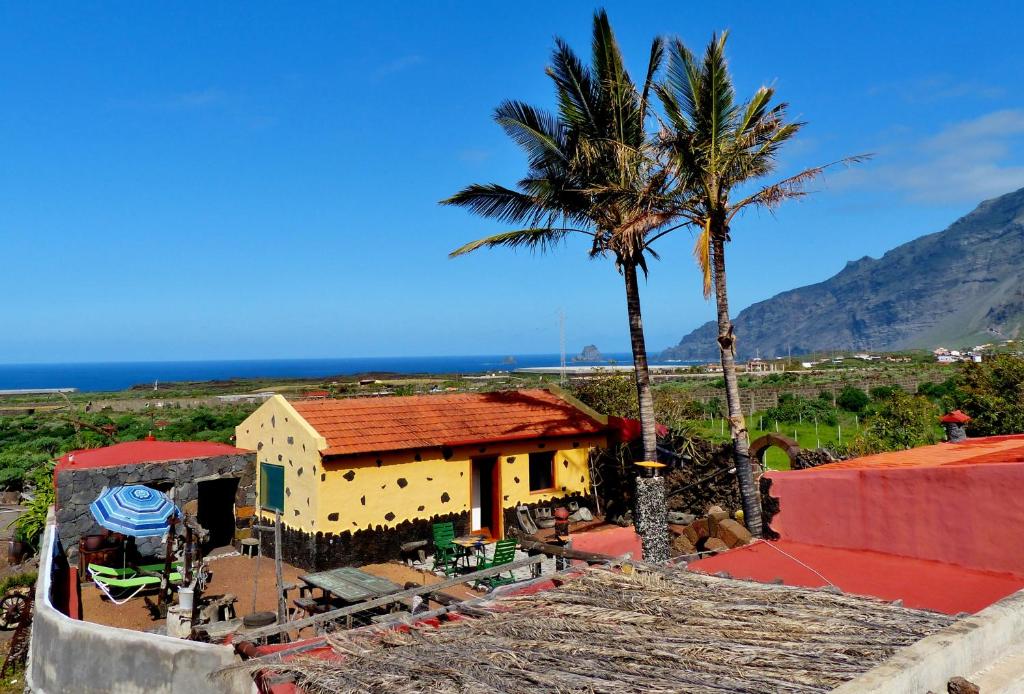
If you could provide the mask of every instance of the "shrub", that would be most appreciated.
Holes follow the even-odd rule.
[[[778,405],[767,409],[764,414],[765,419],[787,422],[797,422],[802,421],[811,422],[816,419],[819,423],[834,426],[837,422],[837,411],[831,404],[820,399],[810,399],[787,393],[780,395]]]
[[[842,390],[836,400],[838,406],[843,410],[854,413],[860,413],[864,411],[870,402],[870,397],[861,389],[851,385],[847,385]]]
[[[939,440],[937,425],[939,412],[937,407],[926,398],[919,396],[912,396],[897,388],[889,398],[879,403],[873,415],[868,418],[864,429],[851,445],[851,452],[860,455],[896,450],[902,450],[924,445],[935,443]]]

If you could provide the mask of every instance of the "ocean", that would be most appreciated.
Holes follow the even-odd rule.
[[[313,378],[371,373],[418,374],[464,374],[514,370],[518,368],[560,366],[560,355],[536,354],[532,355],[400,357],[362,357],[358,358],[135,362],[59,364],[0,364],[0,389],[57,388],[76,388],[83,392],[118,391],[137,385],[161,382],[223,380],[241,378]],[[620,364],[630,364],[633,360],[628,352],[603,355]],[[589,365],[595,362],[579,362]]]

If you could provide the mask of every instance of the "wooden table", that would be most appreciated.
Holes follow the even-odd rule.
[[[464,558],[466,568],[469,568],[469,557],[475,552],[478,556],[485,553],[485,546],[495,544],[496,540],[486,535],[478,534],[471,534],[465,536],[457,537],[452,540],[453,544],[463,548],[462,558]]]
[[[372,575],[351,567],[343,567],[299,576],[300,580],[309,586],[321,589],[325,595],[329,594],[346,603],[351,604],[382,597],[390,593],[402,591],[403,587],[387,579]]]

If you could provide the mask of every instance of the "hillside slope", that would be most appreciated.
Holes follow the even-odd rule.
[[[1019,335],[1024,324],[1024,189],[985,202],[945,230],[918,238],[891,250],[878,259],[868,257],[849,262],[844,269],[824,282],[787,291],[742,310],[735,319],[740,357],[749,357],[758,352],[765,357],[833,350],[890,350],[946,344],[952,346]],[[663,352],[664,358],[701,359],[717,357],[715,322],[709,322],[683,338],[678,345]]]

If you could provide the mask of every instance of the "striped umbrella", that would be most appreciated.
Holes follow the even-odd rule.
[[[180,515],[180,511],[163,492],[140,485],[127,485],[106,489],[90,506],[90,510],[98,523],[109,530],[135,537],[147,537],[162,536],[168,532],[170,516]]]

